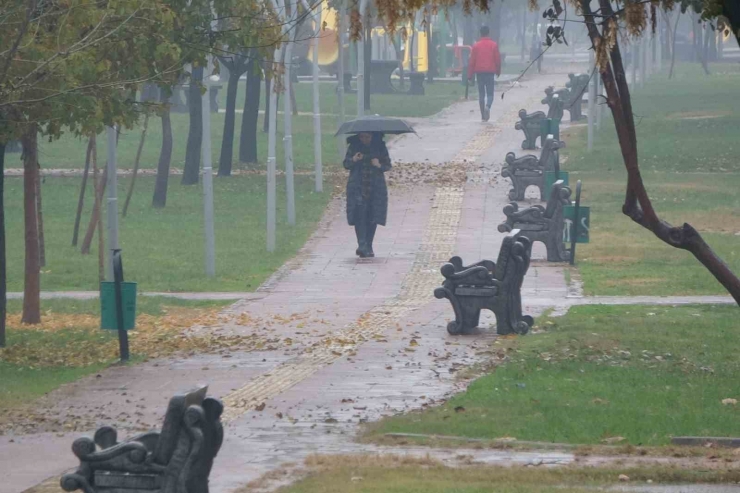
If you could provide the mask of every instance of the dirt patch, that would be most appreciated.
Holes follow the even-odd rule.
[[[696,182],[689,182],[685,183],[652,183],[648,185],[648,188],[653,189],[659,189],[663,191],[703,191],[711,192],[720,190],[720,187]]]
[[[731,209],[719,210],[715,209],[711,211],[697,211],[693,212],[676,214],[674,225],[679,225],[685,222],[690,224],[696,228],[700,233],[710,233],[735,234],[740,231],[740,211]],[[665,218],[670,221],[673,217],[669,217]]]
[[[599,263],[622,264],[630,264],[639,262],[640,258],[632,256],[608,255],[591,255],[590,260],[599,262]]]
[[[720,118],[725,117],[730,115],[731,113],[728,111],[706,112],[697,111],[693,112],[683,112],[671,114],[667,116],[667,119],[672,120],[694,120],[707,119]]]
[[[614,287],[619,286],[619,287],[628,286],[635,286],[658,285],[666,283],[666,278],[652,277],[646,277],[644,278],[630,278],[618,279],[604,280],[603,282],[604,286],[610,287]]]

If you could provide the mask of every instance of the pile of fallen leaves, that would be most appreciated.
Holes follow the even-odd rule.
[[[457,161],[440,164],[429,162],[394,162],[394,166],[392,170],[386,174],[386,178],[388,185],[397,187],[424,184],[439,186],[460,186],[464,185],[467,179],[467,174],[468,168],[474,163],[469,163],[465,161],[458,162]]]
[[[115,331],[100,330],[100,319],[95,315],[46,313],[40,325],[26,325],[20,323],[20,315],[9,315],[8,320],[8,330],[33,332],[20,337],[18,342],[0,349],[0,361],[30,368],[58,366],[67,367],[83,367],[95,364],[106,364],[118,358],[118,342]],[[281,340],[256,330],[248,334],[223,334],[217,329],[231,320],[218,314],[219,309],[204,309],[170,308],[165,314],[155,316],[144,314],[137,316],[136,328],[128,333],[131,354],[148,358],[164,357],[177,353],[186,355],[225,352],[233,350],[245,351],[254,350],[277,350]],[[204,330],[189,330],[193,327],[199,327]]]

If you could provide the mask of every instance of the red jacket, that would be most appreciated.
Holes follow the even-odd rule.
[[[494,73],[500,76],[501,64],[501,59],[497,43],[489,37],[482,37],[479,41],[475,43],[472,49],[468,64],[468,79],[472,78],[473,74],[478,73]]]

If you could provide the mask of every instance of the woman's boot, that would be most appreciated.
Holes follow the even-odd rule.
[[[366,257],[365,244],[366,246],[366,229],[364,224],[355,224],[355,230],[358,244],[358,248],[356,250],[356,254],[362,258]]]
[[[368,257],[374,257],[373,242],[377,227],[376,223],[369,222],[367,226],[366,235],[366,252]]]

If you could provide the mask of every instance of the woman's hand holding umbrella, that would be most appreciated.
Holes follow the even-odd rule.
[[[363,155],[362,153],[358,152],[353,156],[352,161],[354,162],[358,162],[362,160],[364,156]]]

